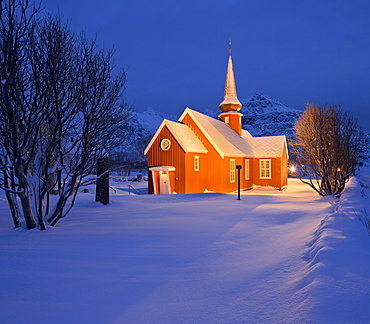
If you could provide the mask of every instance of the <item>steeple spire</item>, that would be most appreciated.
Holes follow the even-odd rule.
[[[231,51],[232,50],[231,45],[231,38],[229,38],[229,54],[225,85],[224,94],[224,99],[219,106],[219,108],[222,112],[219,116],[220,119],[227,124],[240,136],[242,135],[242,123],[241,119],[242,115],[239,111],[241,109],[242,105],[237,97],[235,80],[234,75],[232,60]]]
[[[242,105],[238,99],[237,97],[235,79],[234,75],[232,59],[231,54],[231,39],[229,39],[229,54],[227,70],[225,86],[224,93],[224,98],[223,102],[219,105],[219,109],[223,112],[232,111],[238,111],[241,109]]]

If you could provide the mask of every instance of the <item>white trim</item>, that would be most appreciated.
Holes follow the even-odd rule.
[[[235,159],[231,159],[229,160],[230,166],[230,183],[234,183],[236,178],[236,163]]]
[[[154,171],[153,171],[149,169],[152,173],[152,178],[153,184],[154,194],[158,194],[157,189],[157,183],[154,175]]]
[[[245,170],[244,175],[245,173],[245,180],[250,180],[250,161],[249,159],[245,159],[244,166]]]
[[[260,179],[271,179],[272,177],[272,170],[271,159],[260,159],[259,162],[259,175]],[[262,165],[263,163],[261,162],[268,162],[268,167],[266,167],[266,164],[263,168]],[[264,170],[266,174],[267,169],[268,171],[268,175],[262,175],[262,170]]]
[[[150,167],[149,170],[152,171],[175,171],[176,169],[175,167],[171,166],[158,166],[154,167]]]
[[[229,116],[234,115],[239,115],[241,118],[243,115],[243,114],[237,111],[230,111],[226,112],[223,112],[217,116],[220,118],[222,117],[220,116],[227,115],[231,115]]]
[[[165,138],[163,138],[160,142],[160,146],[163,151],[167,151],[171,148],[171,144],[172,144],[170,140],[171,139]],[[167,141],[168,142],[168,146],[165,146],[165,142]]]
[[[194,171],[199,171],[200,169],[200,157],[196,155],[194,157]]]

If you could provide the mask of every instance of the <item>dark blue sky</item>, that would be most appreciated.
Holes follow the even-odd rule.
[[[233,37],[233,61],[239,99],[246,98],[257,92],[263,92],[294,108],[303,109],[306,102],[329,103],[341,104],[343,109],[351,111],[365,129],[370,129],[370,0],[364,0],[250,0],[138,0],[134,1],[120,0],[44,0],[43,4],[48,12],[61,12],[65,20],[70,19],[72,29],[78,31],[84,29],[91,35],[98,33],[98,40],[107,47],[114,46],[116,63],[128,71],[126,98],[140,111],[150,106],[160,111],[178,115],[188,106],[200,111],[205,108],[218,110],[218,104],[222,101],[228,53],[228,37]]]

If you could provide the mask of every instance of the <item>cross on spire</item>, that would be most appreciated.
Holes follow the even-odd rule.
[[[231,37],[229,37],[229,54],[225,85],[224,92],[224,98],[223,102],[219,105],[219,109],[224,112],[234,111],[238,111],[241,109],[242,105],[238,99],[237,97],[235,80],[233,68],[232,57],[231,55],[232,47],[231,48],[232,42]]]

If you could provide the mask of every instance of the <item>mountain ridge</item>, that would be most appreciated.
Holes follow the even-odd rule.
[[[291,136],[293,132],[294,121],[299,117],[302,111],[291,107],[261,92],[258,92],[253,95],[244,99],[240,100],[242,104],[242,108],[240,112],[243,114],[242,121],[242,127],[250,132],[254,136],[260,136],[283,135]],[[133,112],[131,119],[131,124],[134,132],[142,135],[149,136],[149,134],[154,134],[164,119],[168,119],[173,121],[177,121],[178,117],[174,115],[163,113],[151,107],[147,107],[143,112]],[[204,109],[202,113],[217,119],[220,112],[216,109],[212,110],[208,109]]]
[[[250,132],[253,137],[265,136],[285,135],[289,138],[294,136],[293,126],[303,111],[291,107],[261,92],[257,92],[251,96],[241,100],[242,106],[240,112],[243,114],[242,119],[242,128]],[[177,121],[180,116],[177,116],[161,112],[151,107],[147,107],[143,112],[138,112],[134,111],[130,117],[130,121],[126,128],[127,139],[123,146],[123,150],[130,160],[145,161],[143,152],[152,137],[164,119],[173,121]],[[220,112],[218,109],[205,109],[201,112],[209,116],[217,119]]]

